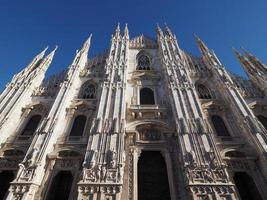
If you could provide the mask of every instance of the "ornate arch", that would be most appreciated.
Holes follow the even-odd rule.
[[[165,131],[163,132],[174,132],[175,130],[176,129],[169,124],[161,120],[151,119],[149,120],[135,121],[131,122],[126,125],[126,131],[132,132],[136,131],[138,126],[141,127],[139,126],[148,125],[153,125],[159,127],[163,130]]]
[[[89,80],[85,82],[81,87],[80,93],[79,94],[79,98],[84,99],[95,99],[96,97],[97,87],[95,83],[91,80]]]
[[[151,70],[151,68],[152,62],[151,57],[149,53],[143,50],[142,50],[137,54],[136,59],[137,63],[136,70]]]

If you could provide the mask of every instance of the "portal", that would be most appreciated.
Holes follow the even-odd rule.
[[[138,162],[138,200],[170,200],[170,194],[168,178],[165,160],[159,151],[143,151],[140,156]]]

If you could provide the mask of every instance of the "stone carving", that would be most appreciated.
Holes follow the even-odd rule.
[[[16,184],[11,186],[11,190],[13,194],[14,198],[14,200],[21,200],[24,193],[28,192],[29,190],[29,185],[20,184]]]
[[[161,135],[158,130],[152,129],[142,129],[140,133],[140,139],[144,141],[156,141],[161,139]]]
[[[32,148],[31,150],[26,156],[24,160],[21,164],[22,164],[24,168],[29,168],[27,167],[33,166],[34,162],[35,162],[36,158],[37,155],[39,150],[37,149],[39,148]]]
[[[186,166],[190,166],[195,167],[197,163],[196,158],[195,152],[192,150],[189,152],[188,151],[185,157],[185,164]]]
[[[194,168],[186,167],[184,171],[185,174],[187,178],[187,182],[190,183],[216,183],[214,182],[221,183],[225,183],[229,181],[229,178],[227,174],[224,169],[220,168],[208,168],[196,167]]]
[[[111,168],[115,168],[116,161],[117,157],[117,152],[113,149],[114,150],[109,150],[107,156],[108,163]]]
[[[101,165],[97,165],[95,171],[95,173],[96,181],[100,181],[101,179]]]
[[[96,162],[97,151],[93,150],[90,150],[86,152],[85,159],[83,165],[84,167],[89,168],[93,168],[95,166]]]
[[[123,164],[118,164],[118,181],[121,182],[123,177]]]
[[[106,178],[107,172],[107,170],[105,165],[102,165],[101,168],[101,181],[106,181],[106,180],[107,176]]]

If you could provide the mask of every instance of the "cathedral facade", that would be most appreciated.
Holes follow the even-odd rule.
[[[109,51],[92,58],[88,58],[91,41],[91,35],[85,42],[67,69],[60,73],[45,79],[45,74],[53,59],[56,48],[46,55],[46,49],[37,55],[25,69],[15,75],[0,96],[0,199],[17,200],[133,200],[263,200],[267,198],[267,68],[261,61],[247,51],[242,54],[235,50],[233,51],[248,75],[248,80],[227,71],[214,52],[207,47],[201,39],[196,36],[196,41],[202,56],[194,56],[181,49],[177,42],[176,37],[168,27],[162,29],[157,25],[157,39],[141,35],[130,39],[127,25],[121,31],[119,24],[111,38]]]

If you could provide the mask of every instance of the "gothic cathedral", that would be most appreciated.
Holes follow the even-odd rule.
[[[142,35],[130,39],[127,24],[121,32],[119,24],[111,38],[110,50],[92,58],[88,58],[91,41],[91,35],[85,42],[67,69],[60,73],[45,79],[45,74],[53,59],[56,48],[46,56],[46,49],[37,55],[25,69],[15,75],[0,96],[0,199],[15,200],[198,200],[267,200],[267,67],[253,55],[244,49],[242,54],[234,50],[235,55],[247,73],[249,80],[233,74],[227,71],[214,52],[207,47],[200,38],[196,36],[196,41],[201,53],[200,57],[194,56],[179,48],[176,37],[167,26],[163,29],[157,26],[157,39]]]

